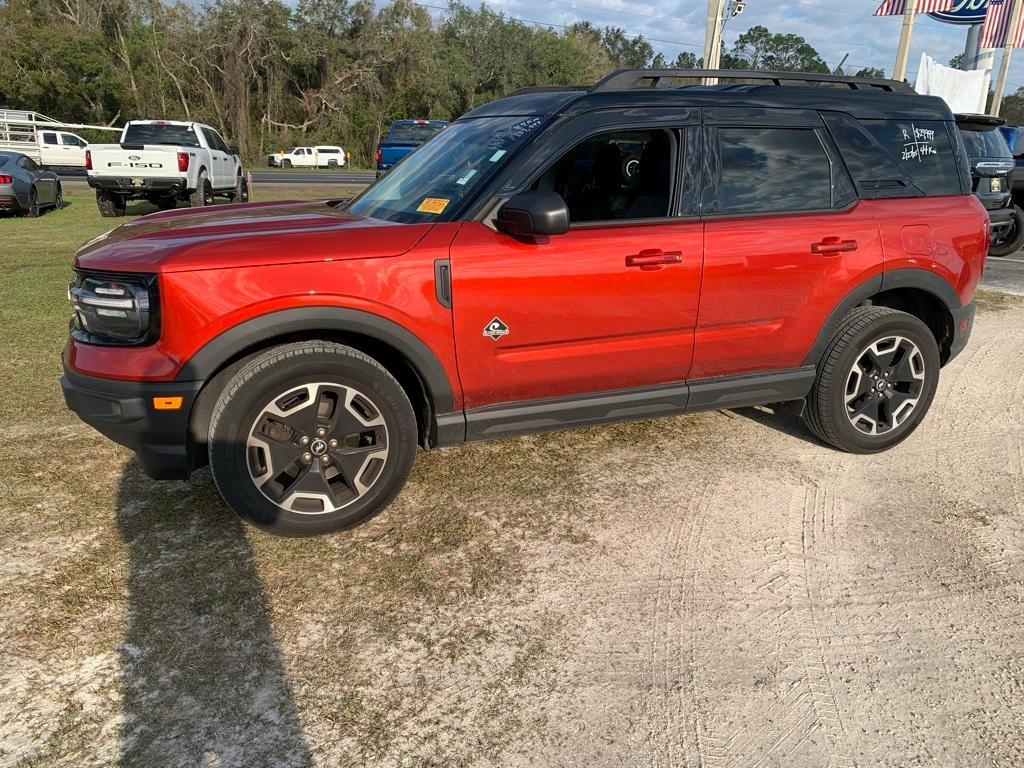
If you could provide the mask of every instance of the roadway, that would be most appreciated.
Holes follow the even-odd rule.
[[[985,272],[981,285],[982,288],[1024,296],[1024,251],[1018,251],[1010,256],[1001,258],[988,257]]]

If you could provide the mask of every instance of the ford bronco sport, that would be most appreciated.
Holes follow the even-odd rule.
[[[103,434],[136,450],[144,470],[155,478],[181,478],[208,461],[222,497],[245,519],[276,532],[302,535],[342,529],[381,509],[396,495],[409,474],[417,447],[430,448],[572,426],[798,400],[815,436],[842,450],[869,454],[892,447],[916,429],[932,402],[941,368],[963,348],[973,327],[973,293],[983,271],[990,224],[972,188],[965,149],[946,103],[891,81],[804,74],[711,72],[741,81],[709,87],[679,84],[708,73],[674,69],[616,72],[590,88],[527,89],[472,110],[351,202],[276,202],[158,213],[137,219],[87,243],[78,251],[70,294],[74,309],[62,383],[68,405]]]

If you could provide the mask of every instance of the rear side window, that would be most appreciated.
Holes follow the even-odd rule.
[[[831,166],[828,155],[814,129],[786,128],[719,128],[718,135],[722,177],[719,185],[720,211],[724,213],[741,213],[826,210],[832,207]]]
[[[829,114],[823,116],[863,197],[871,198],[890,197],[960,195],[960,162],[950,140],[946,124],[941,121],[886,120],[855,120],[847,115]]]
[[[57,137],[56,133],[45,132],[41,135],[43,135],[43,140],[45,144],[50,145],[57,145],[58,143]]]
[[[902,168],[928,196],[956,195],[961,194],[957,165],[945,123],[938,121],[883,120],[863,120],[863,124],[876,140],[898,159]]]

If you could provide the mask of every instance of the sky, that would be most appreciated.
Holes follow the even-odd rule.
[[[846,53],[850,53],[844,71],[852,72],[863,67],[881,67],[891,76],[903,16],[872,17],[880,0],[746,0],[746,10],[725,25],[724,40],[727,48],[750,26],[763,25],[773,32],[801,34],[820,54],[833,69]],[[642,34],[671,61],[681,51],[691,51],[701,57],[707,8],[705,0],[669,0],[657,3],[617,0],[487,0],[487,5],[515,18],[552,25],[567,25],[579,20],[588,20],[599,26],[617,26],[632,34]],[[964,49],[967,27],[941,23],[921,13],[915,23],[907,69],[907,80],[914,83],[922,51],[944,64]],[[1024,84],[1024,49],[1018,49],[1011,60],[1006,92],[1011,93]],[[1001,53],[996,51],[993,78],[998,70]],[[444,0],[423,0],[442,5]]]

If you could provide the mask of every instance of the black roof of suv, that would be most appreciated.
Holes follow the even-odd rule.
[[[900,81],[816,74],[731,70],[641,70],[625,69],[614,72],[592,86],[556,88],[527,88],[471,110],[464,117],[510,115],[536,116],[577,114],[600,109],[644,106],[651,107],[679,105],[717,107],[727,106],[830,110],[842,111],[859,118],[902,118],[952,121],[953,116],[945,101],[938,97],[920,95]],[[688,83],[706,77],[755,82],[734,82],[710,86]],[[672,81],[685,81],[673,86]]]

